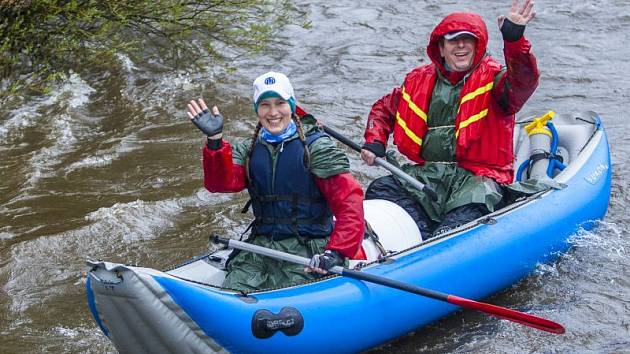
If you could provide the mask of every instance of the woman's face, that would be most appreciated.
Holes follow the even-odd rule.
[[[269,97],[260,101],[258,105],[258,117],[261,124],[268,132],[274,135],[280,135],[286,128],[290,124],[292,113],[290,104],[284,99],[277,97]]]

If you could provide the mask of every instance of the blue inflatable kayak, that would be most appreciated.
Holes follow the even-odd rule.
[[[169,271],[98,261],[88,261],[87,295],[89,308],[101,329],[121,353],[206,353],[219,352],[242,353],[353,353],[369,349],[406,334],[459,309],[454,305],[383,286],[341,276],[334,276],[288,288],[271,289],[245,294],[221,288],[227,250],[219,250],[195,258]],[[518,199],[512,204],[436,238],[423,241],[413,221],[402,209],[393,203],[377,200],[365,201],[365,216],[380,241],[378,247],[372,237],[363,242],[369,261],[353,261],[363,272],[471,299],[479,300],[510,286],[533,271],[537,264],[550,262],[570,246],[568,239],[580,229],[589,229],[605,216],[611,191],[611,167],[607,137],[597,114],[590,112],[580,115],[554,118],[552,155],[562,156],[561,163],[551,169],[552,184],[558,187]],[[515,134],[516,166],[535,165],[522,169],[519,178],[525,180],[527,172],[542,171],[539,159],[528,162],[539,141],[520,124]]]

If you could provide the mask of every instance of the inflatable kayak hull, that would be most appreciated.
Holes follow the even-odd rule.
[[[104,262],[87,262],[90,266],[87,287],[89,307],[101,329],[114,343],[121,353],[208,353],[212,352],[255,353],[297,352],[304,353],[350,353],[363,351],[409,333],[458,309],[454,305],[374,284],[337,276],[293,287],[257,292],[245,295],[210,285],[211,281],[193,281],[182,276],[183,272],[167,272]],[[431,239],[367,266],[362,271],[454,295],[479,300],[508,287],[532,272],[538,264],[551,261],[570,246],[569,238],[581,229],[589,229],[606,214],[611,186],[611,168],[608,144],[604,131],[597,120],[597,125],[587,142],[566,169],[554,179],[565,188],[546,191],[524,199],[437,239]],[[199,260],[193,260],[182,267],[195,267]]]

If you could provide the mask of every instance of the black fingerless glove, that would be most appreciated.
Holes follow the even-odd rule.
[[[513,22],[506,18],[503,23],[502,27],[500,29],[504,40],[508,42],[514,42],[520,39],[524,35],[525,27],[527,26],[513,23]]]
[[[385,145],[377,141],[369,143],[365,143],[361,148],[369,151],[373,153],[378,157],[385,157],[386,154]]]
[[[327,250],[322,254],[318,254],[313,256],[309,264],[309,267],[314,268],[319,268],[328,271],[334,266],[343,265],[344,259],[337,251],[331,250]]]
[[[214,115],[207,109],[196,115],[192,120],[192,123],[200,130],[209,137],[218,134],[222,132],[223,124],[223,118],[220,114]]]

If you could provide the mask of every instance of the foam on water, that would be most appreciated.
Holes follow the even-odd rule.
[[[123,68],[128,74],[134,72],[132,71],[138,70],[136,66],[128,55],[119,53],[118,54],[117,52],[116,57],[121,64]]]
[[[42,99],[30,101],[25,105],[8,113],[9,119],[1,123],[0,128],[0,144],[4,144],[8,142],[11,145],[21,138],[25,129],[47,122],[51,117],[46,115],[42,112],[51,107],[59,104],[63,104],[72,109],[77,108],[89,102],[90,96],[95,90],[77,75],[73,73],[69,77],[65,83],[58,87],[51,88],[51,94]]]
[[[35,304],[47,301],[64,293],[77,291],[76,284],[82,285],[81,279],[85,269],[84,259],[94,256],[99,258],[127,253],[129,247],[134,247],[140,242],[154,239],[175,226],[179,215],[187,208],[202,208],[213,204],[226,202],[230,196],[224,194],[214,196],[200,190],[190,197],[156,201],[146,201],[138,200],[127,203],[117,203],[109,207],[101,208],[86,215],[85,219],[91,223],[82,228],[19,243],[11,249],[11,255],[8,265],[1,270],[0,274],[8,272],[8,281],[3,288],[11,300],[11,311],[22,313]],[[230,221],[225,219],[226,227]]]
[[[97,156],[89,156],[79,161],[75,162],[71,164],[65,168],[65,172],[67,173],[84,168],[100,167],[105,166],[111,164],[114,160],[118,159],[120,155],[117,153],[108,153],[103,151],[99,151],[94,154]]]
[[[21,131],[30,127],[35,126],[40,115],[37,112],[37,107],[35,106],[28,105],[19,108],[9,113],[10,118],[0,124],[0,144],[4,144],[13,145],[13,141],[16,137],[14,136],[19,135],[21,138]]]
[[[573,237],[569,241],[575,248],[590,251],[597,250],[605,254],[610,262],[626,259],[628,257],[626,250],[628,240],[624,239],[624,231],[617,223],[606,221],[597,221],[597,227],[593,230],[589,231],[582,229]],[[627,230],[625,233],[627,235]]]
[[[0,241],[10,240],[16,236],[14,233],[4,231],[0,231]]]
[[[72,288],[83,275],[85,269],[84,260],[92,255],[104,256],[108,254],[113,255],[123,252],[132,243],[153,239],[173,226],[177,216],[187,207],[205,205],[209,202],[193,196],[185,198],[150,202],[139,200],[128,203],[118,203],[106,208],[101,208],[85,216],[90,223],[88,226],[55,235],[41,237],[15,245],[12,249],[9,263],[0,273],[8,273],[8,281],[2,288],[11,299],[11,310],[20,313],[32,306],[65,293],[80,291]]]
[[[135,132],[122,137],[116,145],[108,149],[94,152],[78,161],[73,162],[64,168],[66,174],[80,169],[107,166],[124,155],[141,148],[141,145]]]
[[[176,200],[170,200],[154,202],[148,202],[137,200],[130,203],[118,203],[106,208],[101,208],[87,215],[86,220],[98,223],[97,229],[106,229],[121,236],[121,241],[129,243],[141,240],[146,240],[156,237],[160,230],[173,226],[172,218],[176,215],[182,212],[181,202]]]
[[[96,90],[86,83],[78,74],[72,73],[66,83],[62,87],[61,91],[69,95],[69,97],[65,100],[70,108],[77,108],[82,106],[90,101],[90,95]]]
[[[57,119],[53,121],[49,137],[54,141],[53,145],[35,152],[32,156],[29,162],[31,166],[29,176],[27,182],[27,186],[31,187],[36,184],[39,179],[54,176],[56,173],[56,166],[61,162],[60,157],[67,153],[74,151],[73,145],[77,142],[73,125],[74,121],[69,115],[63,114]]]

